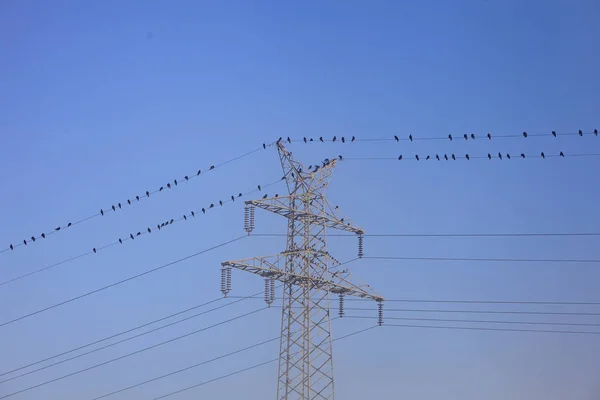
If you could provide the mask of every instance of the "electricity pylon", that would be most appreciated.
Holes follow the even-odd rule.
[[[334,168],[339,159],[325,160],[321,165],[304,169],[301,164],[292,158],[292,153],[286,150],[281,142],[276,142],[289,194],[245,202],[245,228],[249,235],[254,228],[254,212],[255,206],[288,218],[287,246],[285,251],[274,256],[257,257],[222,263],[222,292],[226,297],[231,288],[231,269],[235,268],[257,274],[265,279],[265,300],[270,306],[274,300],[275,280],[283,283],[283,298],[277,396],[277,400],[293,400],[334,399],[334,387],[330,305],[330,293],[337,294],[339,298],[339,315],[343,317],[343,299],[349,295],[378,301],[380,326],[382,322],[382,297],[373,293],[368,285],[358,285],[350,282],[350,275],[347,269],[340,270],[340,263],[327,252],[326,229],[331,228],[355,233],[359,239],[358,258],[363,256],[363,230],[343,218],[338,218],[338,209],[328,204],[325,193]]]

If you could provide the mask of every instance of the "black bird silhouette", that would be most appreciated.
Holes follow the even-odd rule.
[[[14,247],[11,243],[10,246],[9,246],[11,250],[14,250]]]
[[[244,195],[241,193],[242,192],[238,193],[238,197],[242,197]]]
[[[167,189],[168,187],[170,190],[171,186],[170,183],[167,183],[166,187],[167,185]]]
[[[295,174],[292,172],[291,174],[292,178],[295,178]],[[324,165],[326,165],[325,162]]]
[[[453,160],[456,160],[456,158],[454,154],[451,155],[451,156]]]
[[[475,139],[475,136],[472,132],[471,137],[471,139]]]
[[[163,191],[164,189],[165,188],[161,186],[159,189],[159,191]]]
[[[219,201],[220,206],[224,205],[223,204],[222,200],[219,200]]]
[[[287,137],[288,144],[289,143],[291,143],[291,141],[290,137]]]
[[[401,155],[399,155],[398,160],[402,160],[403,158],[403,156]]]
[[[598,136],[598,130],[596,129],[594,129],[594,135]]]
[[[42,232],[41,237],[45,239],[46,237],[45,233],[43,233]]]
[[[556,131],[552,131],[552,134],[555,138],[557,136]]]
[[[468,139],[468,135],[466,134],[463,135],[463,136],[466,141]]]
[[[447,154],[444,154],[444,159],[447,160],[448,160],[448,158]]]
[[[409,134],[409,139],[412,143],[413,139],[412,134]]]
[[[138,196],[136,196],[136,200],[139,201],[140,199],[140,197]]]
[[[266,149],[266,145],[267,144],[263,143],[263,149]]]
[[[187,182],[189,179],[189,178],[186,174],[186,176],[184,176],[184,178]]]
[[[521,157],[524,159],[525,158],[525,154],[523,153],[521,153]]]
[[[203,213],[203,215],[206,211],[205,208],[201,208],[203,209],[201,210]]]
[[[319,169],[320,167],[317,165],[316,165],[313,172],[316,173]]]
[[[278,196],[277,192],[274,197],[277,198]]]
[[[23,240],[24,245],[27,245],[27,241],[25,240]]]
[[[313,138],[310,138],[309,141],[312,142],[313,142]]]
[[[141,232],[137,232],[136,236],[140,236],[141,234]]]
[[[210,208],[214,208],[214,204],[212,202],[209,207]]]
[[[582,130],[578,130],[578,132],[579,136],[583,136],[583,134]]]
[[[195,217],[195,213],[196,212],[192,211],[191,212],[192,217]]]
[[[465,157],[467,160],[470,160],[470,158],[469,154],[466,154]]]
[[[96,253],[97,253],[97,252],[96,248],[93,248],[93,252]]]
[[[174,219],[171,219],[170,222],[170,224],[173,224],[174,223]]]
[[[318,139],[322,142],[324,142],[323,138],[321,137]]]
[[[488,132],[487,137],[490,141],[492,138],[492,137],[491,133],[489,133]]]
[[[282,139],[282,137],[279,137],[279,140],[278,138],[277,143],[280,143]]]
[[[415,155],[416,160],[419,161],[419,156],[417,155]]]
[[[130,239],[134,240],[134,238],[133,234],[130,234]]]
[[[490,153],[488,153],[487,157],[488,155],[488,159],[491,159],[492,157]]]
[[[55,227],[55,231],[60,231],[61,227],[60,226],[56,228]]]
[[[200,168],[197,172],[197,176],[201,174],[201,170]]]
[[[545,158],[545,156],[544,152],[541,152],[541,157],[544,158]]]
[[[510,159],[511,158],[509,153],[506,154],[507,159]]]
[[[342,137],[341,138],[342,143],[345,143],[345,139],[346,138]]]
[[[450,141],[454,140],[452,139],[452,135],[450,134],[449,133],[448,137]]]
[[[502,159],[502,155],[499,151],[498,156],[501,161]]]
[[[333,136],[333,137],[332,141],[335,142],[337,138],[335,137],[337,136]]]
[[[73,224],[69,222],[67,225],[67,227],[71,227],[72,225]]]
[[[148,227],[147,229],[148,233],[151,233],[151,228]]]
[[[123,243],[121,238],[118,239],[118,240],[121,245]]]
[[[429,160],[430,158],[430,157],[428,154],[426,157],[426,160]]]
[[[231,199],[233,201],[235,201],[235,198],[232,194]]]
[[[564,153],[561,151],[559,155],[561,156],[559,157],[564,157]]]
[[[174,181],[174,183],[177,187],[178,183],[177,179],[176,178]]]
[[[523,135],[526,139],[528,135],[527,136],[527,132],[526,133],[524,130]]]
[[[269,196],[266,194],[261,198],[265,199]]]
[[[158,231],[159,230],[161,229],[161,225],[159,223],[157,226]]]
[[[116,211],[116,208],[113,204],[112,207],[111,207],[113,211]]]
[[[33,237],[32,235],[31,239],[34,243],[36,239],[34,236]]]
[[[307,139],[305,136],[303,139],[304,143],[307,143]]]
[[[183,218],[185,220],[187,220],[187,217],[184,213]]]
[[[339,160],[343,160],[343,159],[342,155],[340,155],[338,156]]]
[[[121,207],[121,203],[118,203],[118,204],[119,209],[123,208]]]
[[[260,192],[261,190],[261,185],[258,185],[257,187]]]
[[[150,194],[149,191],[146,191],[146,195],[148,198]]]
[[[166,223],[164,222],[159,226],[163,227],[168,225],[168,221]]]
[[[131,202],[128,198],[127,203],[128,201],[128,205],[131,205]]]
[[[352,136],[351,141],[352,142],[356,141],[355,140],[355,136]]]
[[[436,158],[439,162],[440,158],[440,157],[437,153],[436,155]]]
[[[211,165],[209,169],[210,170],[212,170],[216,167],[213,165]]]
[[[398,143],[399,139],[397,135],[394,135],[394,138]]]

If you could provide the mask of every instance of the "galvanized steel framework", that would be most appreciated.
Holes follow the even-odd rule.
[[[265,279],[265,301],[270,305],[274,300],[275,281],[283,282],[283,295],[277,400],[293,400],[334,399],[334,387],[330,305],[330,292],[340,297],[340,316],[343,316],[343,297],[348,295],[369,298],[378,302],[381,325],[381,306],[383,298],[373,293],[368,286],[351,283],[348,270],[339,268],[340,263],[327,252],[326,229],[330,228],[356,233],[359,239],[358,257],[362,257],[362,240],[364,231],[349,221],[339,217],[337,208],[330,205],[324,195],[338,159],[324,161],[321,165],[305,169],[279,141],[277,146],[289,195],[246,201],[246,231],[250,234],[254,227],[254,208],[258,207],[288,218],[287,250],[277,255],[222,262],[222,291],[225,296],[231,289],[231,269],[235,268],[257,274]]]

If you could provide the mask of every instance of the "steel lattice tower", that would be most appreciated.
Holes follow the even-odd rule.
[[[258,207],[288,218],[287,244],[285,252],[272,256],[258,257],[222,263],[222,292],[226,297],[231,288],[231,269],[236,268],[262,276],[265,280],[265,300],[269,305],[274,301],[275,281],[283,282],[283,296],[277,396],[277,400],[293,400],[334,399],[333,355],[332,350],[330,303],[330,292],[339,296],[339,316],[343,316],[343,300],[346,295],[372,299],[379,303],[379,324],[382,324],[382,304],[383,298],[373,293],[367,285],[351,284],[348,270],[339,268],[340,263],[327,252],[326,229],[331,228],[358,234],[358,257],[362,257],[364,231],[347,220],[338,217],[337,207],[332,207],[324,196],[338,159],[324,161],[322,165],[305,170],[278,141],[277,146],[289,195],[246,201],[245,216],[245,228],[249,235],[254,227],[254,208]]]

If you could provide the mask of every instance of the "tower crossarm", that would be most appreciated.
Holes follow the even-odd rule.
[[[373,293],[368,286],[359,286],[354,284],[349,281],[349,273],[346,271],[338,271],[326,276],[306,276],[285,270],[279,267],[279,263],[284,260],[289,254],[284,253],[273,256],[263,257],[258,257],[235,261],[227,261],[222,263],[222,267],[229,267],[252,273],[265,278],[271,278],[281,282],[312,289],[320,289],[331,293],[357,297],[379,301],[384,301],[383,297]],[[297,254],[306,253],[298,250]]]
[[[326,226],[325,227],[353,233],[358,234],[363,234],[364,232],[361,228],[357,227],[350,223],[344,221],[329,213],[323,213],[317,214],[310,211],[293,209],[284,201],[289,199],[292,196],[282,196],[275,198],[269,198],[258,200],[250,200],[245,203],[277,214],[288,218],[301,220],[306,224]]]

